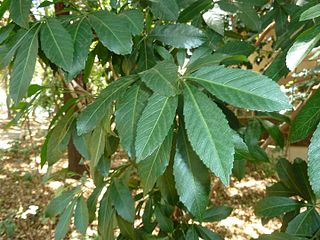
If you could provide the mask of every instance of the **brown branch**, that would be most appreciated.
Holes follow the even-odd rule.
[[[275,22],[274,21],[268,25],[263,31],[260,35],[259,33],[259,37],[255,44],[256,47],[260,45],[260,44],[265,38],[271,30],[273,30],[275,26]]]

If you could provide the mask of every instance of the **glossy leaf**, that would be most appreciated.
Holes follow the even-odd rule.
[[[249,4],[246,2],[240,3],[242,2],[238,2],[237,5],[239,12],[239,17],[244,23],[248,28],[256,32],[258,32],[261,28],[261,21],[256,11],[251,4]]]
[[[28,28],[29,14],[32,3],[32,0],[12,0],[11,2],[9,12],[10,10],[10,17],[15,23],[24,28]]]
[[[155,17],[160,19],[163,20],[175,21],[178,17],[179,11],[179,7],[176,1],[177,0],[151,0],[151,10]]]
[[[118,214],[124,219],[129,222],[133,222],[135,217],[135,211],[134,202],[131,196],[131,194],[128,188],[124,184],[122,181],[114,179],[113,183],[110,186],[110,196],[112,203],[114,206]]]
[[[205,67],[200,69],[194,73],[185,77],[187,80],[195,82],[201,85],[205,88],[212,94],[224,101],[237,107],[263,111],[276,111],[291,108],[291,104],[289,103],[288,99],[280,90],[277,84],[270,79],[264,76],[254,72],[246,70],[226,68],[222,66],[213,66],[209,67]]]
[[[169,24],[167,25],[163,25],[155,27],[154,31],[151,34],[151,36],[167,45],[170,45],[176,48],[188,48],[186,49],[194,48],[198,47],[203,44],[205,40],[203,32],[197,28],[193,26],[185,24]]]
[[[311,7],[305,11],[300,15],[300,21],[310,20],[311,19],[316,18],[320,16],[320,3],[318,4],[317,4]]]
[[[315,131],[311,140],[311,143],[309,147],[308,154],[308,172],[310,183],[314,192],[318,199],[319,197],[320,199],[320,188],[319,184],[320,178],[320,163],[319,159],[320,155],[320,125],[318,125],[318,127],[316,131]]]
[[[115,224],[115,211],[112,207],[111,201],[110,198],[110,194],[108,190],[104,195],[100,202],[100,205],[98,213],[98,229],[102,240],[108,240],[113,239],[114,235],[113,233],[113,229]]]
[[[73,78],[78,74],[85,68],[86,61],[88,56],[89,50],[93,37],[92,30],[91,32],[91,27],[88,22],[86,18],[81,18],[80,20],[70,25],[68,25],[67,29],[70,33],[74,43],[74,47],[73,62],[71,68],[70,68],[67,76],[69,81]]]
[[[77,131],[79,135],[81,135],[90,131],[96,127],[105,116],[107,113],[107,109],[110,104],[115,100],[121,97],[124,93],[128,86],[136,80],[136,76],[127,76],[129,77],[124,77],[112,83],[103,90],[94,102],[87,106],[83,112],[79,116],[77,122]]]
[[[143,13],[139,10],[135,9],[131,10],[130,10],[122,12],[120,15],[121,16],[128,22],[128,28],[133,36],[141,34],[144,28],[144,17]]]
[[[51,218],[61,214],[66,207],[72,200],[74,198],[75,192],[71,190],[69,191],[65,191],[53,199],[52,199],[48,205],[45,210],[45,216]]]
[[[190,226],[192,227],[189,227],[186,233],[186,239],[191,240],[199,240],[199,237],[197,232],[195,226]]]
[[[289,197],[295,195],[295,193],[288,188],[282,183],[281,182],[277,182],[269,187],[267,187],[266,191],[268,196],[274,196]]]
[[[53,18],[49,18],[42,26],[40,36],[41,43],[41,47],[47,58],[55,64],[60,67],[67,71],[71,69],[73,61],[74,48],[72,38],[69,33],[57,19]]]
[[[289,240],[287,239],[294,240],[305,240],[305,238],[296,237],[290,234],[284,233],[282,232],[278,233],[280,232],[275,232],[271,234],[264,234],[260,236],[257,240]]]
[[[59,240],[64,239],[69,230],[70,223],[71,219],[74,209],[76,202],[77,201],[73,201],[67,206],[63,213],[60,217],[58,223],[56,227],[54,238],[55,240]]]
[[[191,213],[199,219],[202,219],[203,215],[208,204],[208,198],[210,190],[210,178],[207,170],[205,166],[193,150],[187,138],[186,133],[184,129],[180,129],[178,134],[177,145],[173,168],[176,185],[176,187],[180,200],[186,207]]]
[[[106,141],[106,135],[105,131],[102,126],[98,126],[93,132],[90,138],[90,145],[89,149],[90,153],[90,167],[95,168],[104,152]]]
[[[286,232],[287,233],[295,235],[302,236],[312,237],[316,231],[320,229],[320,218],[319,214],[314,208],[310,208],[296,216],[293,220],[289,222]]]
[[[293,192],[296,194],[294,195],[299,195],[305,199],[308,200],[314,201],[315,197],[310,185],[307,173],[307,164],[304,160],[300,160],[298,159],[293,162],[295,163],[290,163],[288,160],[284,159],[279,159],[278,164],[277,162],[276,168],[278,175],[282,183]]]
[[[197,225],[196,227],[198,231],[200,236],[205,240],[222,240],[222,239],[217,233],[213,232],[207,228],[200,225]]]
[[[142,112],[146,105],[149,94],[145,91],[138,85],[134,85],[126,92],[125,97],[121,98],[118,105],[118,109],[116,112],[116,124],[121,144],[131,158],[135,156],[135,146],[134,146],[138,121],[141,116]]]
[[[0,69],[3,68],[9,64],[15,54],[17,50],[21,45],[24,40],[29,34],[32,31],[40,25],[37,24],[35,24],[27,30],[23,29],[21,29],[11,38],[4,44],[0,46]]]
[[[164,141],[158,149],[148,157],[138,163],[138,172],[141,179],[142,184],[145,195],[146,194],[151,190],[159,177],[160,176],[164,173],[169,163],[171,150],[172,146],[172,132],[171,129]]]
[[[72,122],[74,118],[73,112],[71,109],[66,115],[61,118],[61,119],[54,128],[53,127],[52,133],[48,141],[47,151],[47,155],[46,158],[49,165],[50,166],[57,162],[60,159],[64,152],[67,148],[71,135],[71,130]]]
[[[290,131],[289,136],[290,141],[292,142],[296,142],[304,139],[314,130],[315,130],[317,125],[320,120],[320,107],[318,103],[319,103],[320,99],[320,91],[316,89],[316,91],[305,104],[299,112],[298,114],[292,122]]]
[[[146,85],[156,93],[165,96],[172,96],[176,95],[179,91],[178,90],[178,66],[177,66],[173,63],[169,61],[164,61],[157,64],[152,68],[145,71],[139,74],[141,78],[142,81],[146,83]]]
[[[72,137],[73,143],[75,147],[77,150],[85,160],[89,160],[90,159],[89,146],[89,134],[87,135],[83,135],[79,136],[76,131],[76,128],[75,128],[72,133]]]
[[[135,147],[136,149],[137,160],[138,162],[144,159],[152,154],[160,145],[164,140],[167,135],[169,130],[172,125],[176,111],[178,101],[177,97],[168,97],[162,96],[158,94],[153,94],[149,99],[148,103],[144,110],[141,117],[138,122],[137,134]]]
[[[232,138],[232,134],[224,115],[214,102],[209,99],[206,95],[194,87],[186,84],[184,90],[184,115],[188,137],[193,148],[205,165],[220,178],[225,185],[228,185],[233,163],[234,146],[231,140]]]
[[[95,12],[89,15],[89,20],[91,25],[94,29],[103,45],[113,52],[117,54],[124,55],[131,53],[133,43],[131,37],[132,39],[131,33],[128,29],[129,24],[126,19],[113,13],[109,13],[105,11],[101,11],[99,12]]]
[[[77,201],[77,204],[75,210],[75,217],[74,222],[77,229],[80,233],[85,234],[88,226],[89,224],[89,215],[87,205],[85,199],[84,200],[83,196],[80,196]]]
[[[0,28],[0,44],[1,44],[6,40],[7,40],[10,35],[12,32],[15,26],[16,25],[12,23],[10,24],[9,24],[5,26]]]
[[[179,15],[178,21],[181,22],[187,22],[191,20],[196,17],[199,13],[206,9],[208,9],[212,6],[213,2],[210,0],[200,0],[193,2],[193,3],[182,11]],[[186,2],[185,0],[183,1]]]
[[[224,206],[216,206],[218,207],[213,207],[209,209],[208,208],[204,214],[202,221],[207,222],[221,221],[222,220],[226,218],[231,214],[232,210],[232,208]]]
[[[223,36],[224,34],[224,12],[222,11],[218,8],[213,8],[203,14],[202,17],[207,25],[213,30]]]
[[[292,71],[297,67],[310,52],[316,45],[320,38],[320,26],[315,26],[305,31],[301,34],[297,38],[292,46],[289,50],[286,57],[286,64],[288,68]]]
[[[38,28],[33,28],[23,40],[17,52],[14,62],[13,69],[10,82],[10,95],[14,101],[16,103],[20,102],[21,99],[27,95],[27,91],[30,83],[32,79],[35,67],[38,51]]]
[[[263,199],[258,202],[255,208],[255,212],[257,216],[266,217],[270,218],[271,217],[275,217],[287,212],[293,211],[302,207],[301,203],[295,200],[285,197],[268,197]]]
[[[284,137],[282,132],[280,131],[279,126],[278,126],[274,124],[270,121],[266,120],[262,120],[261,122],[263,127],[265,128],[268,133],[277,145],[281,147],[282,149],[284,146]]]
[[[154,214],[155,212],[156,221],[157,221],[159,225],[161,230],[165,232],[172,232],[174,229],[174,227],[172,219],[166,216],[162,208],[161,208],[162,206],[157,205],[156,204]]]

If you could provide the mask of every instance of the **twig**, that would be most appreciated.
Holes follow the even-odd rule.
[[[271,30],[275,27],[275,23],[274,21],[268,25],[259,36],[259,37],[255,44],[256,47],[260,45],[260,44]]]

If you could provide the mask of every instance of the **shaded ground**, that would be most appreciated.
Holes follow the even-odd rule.
[[[44,183],[45,170],[39,168],[39,153],[44,129],[38,131],[38,126],[32,128],[32,139],[28,136],[29,132],[15,127],[5,131],[3,127],[6,121],[0,118],[0,123],[1,127],[0,132],[1,137],[0,142],[0,222],[5,220],[9,230],[14,227],[14,234],[12,239],[53,239],[53,223],[44,217],[43,211],[48,202],[51,198],[55,190],[63,184],[62,182],[56,182]],[[256,218],[253,212],[253,207],[257,201],[264,196],[265,187],[275,181],[272,177],[267,177],[263,170],[255,169],[240,182],[233,179],[230,187],[224,188],[219,181],[214,181],[213,187],[212,200],[216,205],[226,205],[234,208],[232,215],[226,219],[218,223],[214,223],[209,225],[213,230],[222,235],[227,239],[238,240],[256,238],[259,234],[270,233],[274,230],[279,228],[280,224],[277,220],[271,221],[266,225],[262,226],[260,219]],[[76,233],[72,233],[70,239],[78,239],[80,238]],[[7,239],[4,235],[0,235],[0,239]]]

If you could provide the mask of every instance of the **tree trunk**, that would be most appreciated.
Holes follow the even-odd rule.
[[[68,144],[68,170],[81,175],[82,174],[86,171],[86,167],[85,166],[80,164],[81,156],[79,152],[76,149],[73,143],[72,139],[71,138]],[[69,15],[69,12],[65,11],[64,12],[65,7],[64,3],[60,2],[59,3],[55,3],[55,15],[58,16]],[[80,74],[75,78],[76,82],[80,85],[83,85],[83,81],[82,74]],[[72,98],[71,94],[65,91],[64,96],[64,103],[65,103]]]

